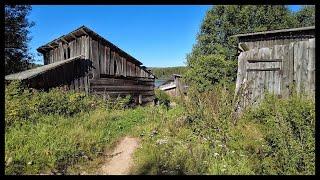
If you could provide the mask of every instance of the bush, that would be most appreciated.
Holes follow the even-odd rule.
[[[306,97],[295,94],[288,99],[279,99],[272,95],[268,95],[258,108],[251,109],[244,115],[242,123],[254,123],[258,130],[262,134],[260,143],[252,146],[258,149],[257,152],[250,155],[257,160],[255,170],[257,174],[315,174],[315,106],[314,101]]]
[[[18,81],[13,81],[5,87],[5,117],[6,127],[8,127],[15,122],[21,123],[27,120],[30,121],[36,121],[38,118],[38,116],[45,115],[53,115],[55,114],[65,116],[72,116],[83,111],[84,112],[88,112],[97,108],[102,107],[106,108],[106,102],[102,98],[94,96],[88,96],[83,93],[71,91],[64,91],[57,88],[52,89],[48,92],[42,92],[34,91],[23,86],[22,82]]]
[[[165,105],[163,106],[169,107],[170,103],[170,96],[162,90],[158,89],[156,89],[155,92],[156,102],[157,100],[160,105]]]
[[[266,95],[264,100],[257,107],[248,109],[235,125],[232,118],[233,106],[234,85],[222,84],[213,87],[213,92],[196,93],[191,88],[184,103],[182,113],[177,113],[175,116],[171,115],[162,116],[158,123],[153,125],[153,128],[146,127],[145,131],[152,133],[153,129],[158,129],[159,131],[156,136],[150,137],[144,137],[144,141],[142,148],[138,150],[136,160],[137,166],[135,172],[142,174],[315,174],[315,108],[314,101],[306,98],[302,96],[294,95],[287,99],[279,99],[274,96]]]

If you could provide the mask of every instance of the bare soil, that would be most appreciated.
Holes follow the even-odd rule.
[[[132,157],[134,152],[139,146],[139,139],[131,137],[124,137],[115,148],[111,154],[107,157],[106,161],[101,168],[101,174],[106,175],[128,175],[133,165],[133,157]]]

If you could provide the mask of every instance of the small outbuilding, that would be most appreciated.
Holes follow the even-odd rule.
[[[242,98],[242,107],[259,101],[264,95],[267,92],[273,93],[281,97],[287,97],[292,93],[293,89],[299,93],[304,93],[314,97],[315,89],[315,26],[307,27],[260,32],[235,35],[239,41],[239,46],[238,67],[236,87],[236,94]]]
[[[137,103],[141,104],[154,101],[154,85],[155,77],[142,63],[90,29],[84,26],[79,28],[50,42],[36,49],[44,56],[44,65],[40,67],[17,73],[5,76],[5,81],[16,80],[20,80],[27,84],[31,88],[47,90],[53,87],[60,87],[69,90],[81,91],[90,94],[102,95],[104,98],[109,97],[122,96],[131,95]]]
[[[187,86],[182,83],[181,80],[182,76],[178,74],[173,74],[171,78],[158,87],[161,90],[165,91],[168,95],[173,96],[178,96],[185,93],[186,91]]]

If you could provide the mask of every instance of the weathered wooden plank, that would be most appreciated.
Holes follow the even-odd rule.
[[[243,62],[244,60],[245,62],[246,52],[241,52],[239,56],[238,57],[238,67],[237,76],[236,85],[236,89],[235,93],[238,94],[242,83],[243,83],[245,76],[245,66]],[[141,68],[141,76],[143,76],[143,71]]]
[[[92,66],[93,66],[93,61],[92,57],[93,59],[92,50],[92,38],[90,37],[88,37],[88,57],[90,58],[88,58],[91,62],[90,72],[89,70],[88,75],[89,77],[87,78],[91,79],[92,77],[92,76],[94,69]]]
[[[106,74],[105,59],[104,55],[105,53],[104,45],[100,42],[99,43],[99,53],[100,69],[100,73],[102,74]]]
[[[109,47],[105,47],[106,54],[105,58],[106,56],[106,74],[108,74],[109,76],[110,72],[110,48]]]
[[[94,94],[98,94],[103,95],[101,94],[117,95],[133,95],[140,94],[144,96],[154,96],[154,92],[152,91],[94,91]]]
[[[132,76],[131,69],[131,62],[129,61],[127,61],[127,76]]]
[[[246,103],[251,103],[253,100],[257,95],[258,94],[257,91],[258,82],[257,81],[258,73],[254,71],[250,72],[249,70],[248,72],[248,68],[247,66],[248,78],[248,99]],[[258,50],[259,44],[257,44],[257,48],[252,49],[252,50],[248,57],[251,59],[258,59]],[[248,64],[247,65],[248,67]]]
[[[294,42],[291,42],[289,45],[288,59],[289,63],[288,73],[289,89],[289,94],[293,93],[290,91],[292,90],[291,87],[293,85],[294,79]]]
[[[308,56],[309,42],[310,41],[303,41],[302,40],[301,45],[302,50],[301,48],[302,53],[301,60],[301,75],[300,73],[301,79],[301,86],[302,92],[306,93],[307,92],[309,91],[308,78],[308,69],[307,71],[309,58]]]
[[[289,54],[289,43],[288,45],[285,41],[285,45],[282,46],[282,57],[283,59],[281,67],[282,71],[281,86],[281,95],[284,97],[288,97],[289,95],[289,88],[290,84],[289,75],[290,71]]]
[[[110,91],[123,91],[121,90],[127,91],[132,90],[139,91],[144,91],[151,90],[155,89],[151,86],[136,85],[132,86],[118,86],[102,85],[97,86],[93,85],[90,85],[90,88],[93,89],[99,89],[101,91],[105,90]]]
[[[248,63],[252,63],[265,62],[282,62],[282,59],[253,59],[255,60],[251,59],[246,61],[250,62]]]
[[[115,65],[114,58],[115,54],[114,51],[109,51],[111,52],[110,65],[110,75],[114,75],[115,73],[114,71],[115,67],[114,69]]]
[[[309,92],[311,95],[311,96],[315,97],[315,38],[311,38],[313,39],[309,39],[308,59],[308,69],[307,67],[308,74],[307,81],[309,85]]]
[[[93,79],[95,79],[99,78],[100,71],[99,64],[98,48],[99,48],[98,46],[98,42],[97,41],[93,39],[92,42],[92,52],[93,68],[94,66],[93,71]]]
[[[274,93],[274,71],[269,71],[268,76],[268,92],[273,93]],[[274,52],[276,51],[275,48],[274,44],[275,44],[275,41],[272,42],[274,43],[272,49],[271,50],[271,58],[274,58],[276,53]],[[269,63],[269,68],[275,68],[276,66],[276,64],[272,62],[273,63]]]
[[[123,73],[122,72],[123,67],[122,66],[122,60],[120,55],[118,53],[117,57],[118,63],[118,69],[119,73],[118,73],[120,77]]]
[[[154,82],[142,81],[127,80],[115,79],[109,79],[111,80],[95,81],[90,81],[90,84],[93,85],[136,85],[153,86],[154,84]]]
[[[59,42],[59,61],[64,60],[64,52],[63,43],[61,42]]]
[[[126,77],[127,75],[127,61],[126,63],[127,60],[123,57],[122,56],[123,70],[123,76]]]
[[[302,55],[301,44],[300,42],[296,42],[294,45],[294,81],[296,86],[296,90],[299,94],[301,89],[301,87],[300,89],[301,83],[301,57]]]
[[[280,82],[281,78],[281,75],[279,71],[282,69],[279,68],[279,70],[274,72],[274,93],[278,95],[280,95],[281,81]],[[281,54],[284,54],[280,51],[282,51],[282,45],[276,45],[274,51],[275,49],[275,57],[273,58],[281,58]],[[278,67],[279,67],[281,62],[278,62],[276,63]],[[281,40],[280,43],[282,43]]]

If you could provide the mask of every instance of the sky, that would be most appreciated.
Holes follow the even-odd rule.
[[[91,29],[143,63],[146,67],[161,67],[184,66],[186,61],[186,55],[191,52],[193,44],[196,44],[196,37],[203,19],[208,9],[212,7],[211,5],[158,5],[154,6],[150,5],[129,5],[131,6],[118,5],[34,5],[28,19],[35,22],[35,26],[30,29],[30,36],[33,38],[30,42],[30,51],[34,54],[38,64],[43,64],[43,57],[37,53],[36,49],[41,46],[84,25]],[[290,6],[291,10],[296,11],[301,7],[299,6]]]

